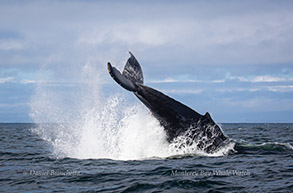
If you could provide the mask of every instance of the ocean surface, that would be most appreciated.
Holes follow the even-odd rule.
[[[91,152],[90,156],[83,156],[74,152],[74,143],[62,143],[62,139],[69,140],[63,135],[70,136],[70,132],[64,134],[64,126],[54,130],[54,139],[48,135],[43,135],[44,131],[57,126],[51,125],[42,128],[37,124],[2,124],[0,126],[0,192],[120,192],[293,192],[293,124],[220,124],[225,134],[236,142],[238,152],[222,155],[184,154],[165,156],[149,156],[144,158],[140,155],[136,160],[131,157],[122,159],[117,156],[112,156],[108,153],[104,158],[100,155],[95,158],[95,152]],[[99,149],[108,147],[98,145],[94,147],[88,145],[87,147]],[[143,149],[147,149],[147,143],[140,143]],[[88,149],[76,149],[77,152],[89,150]],[[131,144],[130,148],[137,144]],[[70,152],[65,153],[68,148]],[[152,155],[152,152],[147,154]]]

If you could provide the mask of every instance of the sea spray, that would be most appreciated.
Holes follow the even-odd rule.
[[[167,157],[179,154],[193,154],[206,155],[194,147],[185,146],[184,148],[178,149],[179,145],[169,144],[166,140],[166,135],[164,129],[159,123],[143,105],[138,102],[132,102],[132,98],[136,100],[134,96],[127,96],[114,91],[108,91],[112,85],[108,83],[105,77],[107,70],[101,70],[100,66],[96,65],[94,61],[90,61],[83,65],[74,65],[75,70],[71,70],[73,74],[67,73],[67,76],[60,78],[61,72],[56,68],[57,72],[51,71],[53,80],[40,81],[37,86],[35,93],[31,101],[31,117],[39,126],[32,131],[37,134],[51,145],[53,157],[70,157],[82,159],[92,158],[129,159],[142,159],[156,157]],[[47,65],[41,69],[40,73],[45,75],[49,68]],[[225,147],[223,153],[220,155],[225,155]]]
[[[38,123],[38,127],[32,130],[51,145],[53,155],[57,157],[71,157],[84,159],[89,158],[133,159],[138,159],[155,156],[160,157],[168,156],[168,144],[165,138],[165,133],[157,120],[153,118],[147,109],[138,103],[130,102],[125,95],[113,92],[112,94],[106,93],[105,88],[107,85],[103,79],[103,72],[93,62],[89,62],[84,65],[75,65],[74,67],[79,68],[67,81],[66,77],[62,77],[62,80],[58,79],[56,73],[59,77],[61,72],[51,72],[53,80],[44,80],[39,82],[30,103],[31,111],[31,116],[34,122]],[[51,68],[48,64],[40,70],[40,74],[45,74]]]

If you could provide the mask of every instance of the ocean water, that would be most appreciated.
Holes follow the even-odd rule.
[[[64,65],[60,68],[48,63],[43,65],[39,72],[43,81],[36,83],[36,88],[29,103],[30,109],[30,116],[35,124],[0,124],[0,192],[172,192],[290,192],[293,187],[293,124],[221,124],[222,130],[232,141],[216,152],[209,154],[188,146],[178,149],[179,144],[167,144],[164,129],[145,107],[130,93],[123,90],[110,78],[106,69],[106,61],[98,61],[89,59],[86,64]],[[177,143],[185,143],[184,138]],[[52,77],[47,77],[49,71]],[[118,89],[123,94],[117,93]],[[126,63],[122,60],[121,65]]]
[[[214,155],[203,154],[199,152],[180,152],[172,151],[164,141],[164,134],[154,121],[147,117],[143,120],[148,121],[150,125],[145,124],[139,128],[142,132],[134,130],[139,126],[126,120],[115,124],[120,124],[119,130],[106,130],[102,132],[101,128],[107,128],[112,126],[89,123],[91,120],[85,120],[83,124],[72,128],[75,124],[4,124],[0,124],[0,192],[118,192],[293,192],[293,124],[220,124],[225,134],[236,142],[236,145],[227,149],[235,148],[237,152],[227,154],[223,151]],[[153,133],[148,135],[143,132],[149,131],[148,127],[153,128]],[[131,120],[140,121],[140,117],[131,116]]]

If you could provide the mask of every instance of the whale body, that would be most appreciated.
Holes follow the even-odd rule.
[[[122,73],[114,67],[108,61],[108,70],[112,78],[121,86],[127,90],[133,92],[136,97],[151,111],[154,116],[164,128],[167,137],[167,141],[171,143],[180,137],[185,138],[185,145],[196,145],[197,149],[201,150],[208,153],[212,153],[216,151],[225,144],[227,143],[228,139],[223,133],[220,128],[212,119],[208,112],[202,115],[185,105],[166,95],[159,91],[144,85],[143,73],[140,65],[137,60],[130,51],[130,57],[127,61]]]

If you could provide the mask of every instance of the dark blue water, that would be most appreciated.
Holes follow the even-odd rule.
[[[0,191],[7,192],[52,192],[56,191],[77,192],[174,192],[292,192],[293,188],[293,124],[222,124],[224,133],[238,142],[237,148],[238,153],[217,157],[210,157],[191,155],[175,156],[163,159],[157,158],[142,160],[125,161],[105,159],[87,159],[57,158],[52,152],[52,147],[31,131],[35,124],[0,124]]]

